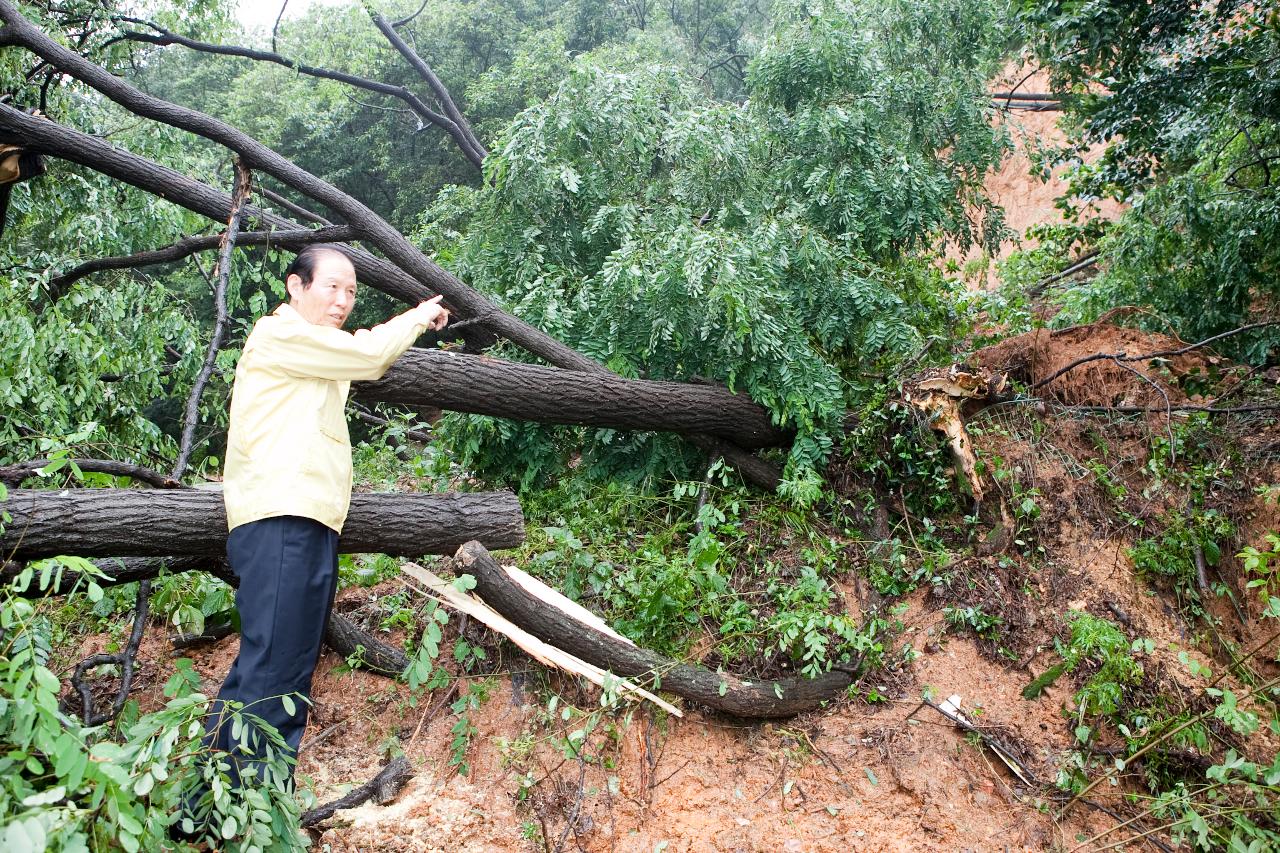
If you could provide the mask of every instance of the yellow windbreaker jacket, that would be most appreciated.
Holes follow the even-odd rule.
[[[371,329],[351,333],[310,323],[288,304],[258,320],[248,338],[235,373],[223,489],[229,529],[264,518],[287,515],[307,516],[340,533],[349,508],[352,479],[351,449],[344,411],[351,380],[377,380],[426,328],[412,310]]]

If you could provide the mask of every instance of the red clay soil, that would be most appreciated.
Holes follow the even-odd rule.
[[[1150,449],[1151,430],[1143,421],[1115,422],[1049,417],[1037,427],[997,406],[974,439],[980,453],[999,454],[1028,488],[1037,488],[1043,512],[1037,536],[1044,553],[1033,561],[970,557],[954,564],[952,586],[908,595],[898,647],[915,649],[916,658],[861,685],[885,701],[840,700],[827,709],[781,723],[753,724],[687,708],[684,719],[667,718],[646,705],[605,715],[587,742],[590,764],[566,758],[558,745],[581,720],[564,721],[545,704],[553,691],[588,712],[598,705],[598,693],[564,676],[548,676],[517,653],[496,663],[488,698],[471,717],[477,731],[465,753],[472,770],[465,778],[448,766],[454,717],[440,691],[411,700],[407,686],[368,673],[343,671],[341,658],[326,652],[316,674],[313,717],[300,754],[299,780],[324,803],[376,774],[392,746],[404,750],[416,776],[394,802],[342,811],[321,826],[317,848],[338,851],[626,851],[1067,850],[1118,821],[1081,806],[1057,821],[1054,780],[1074,747],[1076,681],[1064,676],[1033,702],[1022,698],[1021,689],[1058,659],[1052,649],[1068,611],[1085,611],[1124,625],[1131,636],[1154,640],[1152,654],[1135,654],[1160,694],[1194,702],[1201,689],[1179,654],[1220,670],[1202,628],[1187,623],[1168,594],[1137,575],[1126,551],[1137,534],[1118,521],[1095,479],[1077,463],[1092,453],[1097,429],[1106,432],[1117,480],[1139,475]],[[1224,490],[1241,525],[1240,544],[1264,545],[1264,533],[1280,529],[1278,508],[1254,494],[1257,485],[1280,482],[1280,462],[1259,456]],[[992,753],[919,701],[926,695],[938,700],[959,694],[964,714],[1016,751],[1039,785],[1023,783]],[[984,606],[1005,616],[1003,648],[947,628],[942,606],[967,603],[964,595],[985,596]],[[152,626],[142,647],[138,697],[145,711],[163,705],[161,688],[171,671],[163,627]],[[214,692],[236,652],[236,637],[190,652],[206,692]],[[397,591],[395,581],[370,589],[347,589],[340,595],[339,609],[351,613],[374,596]],[[1131,341],[1107,329],[1089,341],[1151,349],[1167,344],[1157,336]],[[1228,634],[1242,649],[1255,645],[1266,626],[1256,617]],[[1220,577],[1245,600],[1245,579],[1227,556]],[[1128,811],[1116,790],[1104,785],[1094,795],[1112,808]],[[1248,747],[1268,760],[1278,745],[1260,735]],[[1280,431],[1270,422],[1248,427],[1275,443]],[[1132,513],[1154,519],[1166,506],[1153,503]],[[84,655],[101,648],[101,636],[78,649]],[[844,605],[856,616],[858,597],[850,591]],[[1049,345],[1051,364],[1067,357]]]

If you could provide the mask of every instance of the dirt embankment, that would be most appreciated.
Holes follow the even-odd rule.
[[[976,549],[945,567],[944,579],[906,596],[897,647],[914,649],[914,660],[861,683],[861,697],[782,723],[752,724],[687,708],[684,719],[668,718],[645,705],[601,716],[585,743],[586,762],[566,751],[567,735],[585,722],[561,718],[566,702],[590,712],[599,696],[566,676],[550,675],[489,639],[494,675],[467,679],[465,689],[485,689],[489,697],[467,716],[475,728],[463,752],[471,772],[462,777],[450,765],[457,720],[443,690],[411,700],[406,686],[346,668],[329,652],[317,671],[312,722],[302,748],[298,776],[324,802],[374,775],[392,750],[404,750],[417,775],[395,802],[343,811],[323,825],[318,849],[362,851],[627,851],[1068,850],[1119,821],[1088,806],[1054,817],[1063,800],[1053,783],[1078,751],[1076,692],[1089,672],[1069,673],[1031,701],[1021,691],[1055,662],[1069,610],[1088,613],[1118,625],[1130,639],[1151,639],[1151,652],[1136,654],[1145,675],[1133,696],[1199,709],[1204,683],[1191,675],[1187,660],[1221,671],[1225,657],[1201,624],[1187,618],[1167,584],[1136,572],[1128,549],[1178,503],[1167,493],[1144,494],[1150,463],[1170,425],[1165,414],[1101,418],[997,404],[969,419],[979,457],[999,460],[1041,510],[1029,540],[983,556]],[[1275,419],[1224,422],[1217,435],[1248,457],[1241,473],[1213,486],[1207,499],[1237,522],[1238,533],[1213,573],[1249,611],[1243,623],[1224,598],[1209,601],[1224,640],[1241,649],[1254,647],[1267,627],[1250,604],[1242,571],[1229,554],[1280,528],[1278,510],[1255,493],[1256,486],[1280,482],[1280,465],[1268,449],[1280,445]],[[1099,324],[1050,337],[1026,336],[989,349],[980,360],[1023,367],[1032,382],[1091,352],[1165,350],[1179,342]],[[1136,401],[1187,400],[1178,378],[1197,375],[1215,357],[1199,351],[1142,372],[1069,373],[1062,384],[1046,386],[1047,398],[1103,406]],[[998,738],[1024,765],[1030,778],[1019,778],[997,755],[920,700],[955,696],[971,722]],[[168,672],[162,631],[154,630],[143,647],[142,703],[157,708]],[[192,654],[207,691],[214,691],[237,649],[234,636]],[[390,581],[377,588],[344,590],[337,606],[355,620],[375,615],[374,599],[398,590]],[[955,627],[946,614],[967,608],[996,617],[999,630],[985,638]],[[1125,811],[1125,803],[1105,787],[1094,794],[1102,806]],[[848,577],[845,607],[857,613],[859,579]],[[1261,737],[1245,746],[1267,760],[1277,745]],[[1139,790],[1141,769],[1131,770],[1120,790]],[[1099,748],[1119,748],[1111,732]]]

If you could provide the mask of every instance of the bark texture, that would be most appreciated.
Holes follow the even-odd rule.
[[[468,542],[456,552],[461,569],[476,578],[476,591],[487,604],[528,632],[588,662],[646,685],[659,681],[658,689],[696,702],[715,710],[741,718],[781,718],[810,710],[840,696],[854,681],[851,671],[833,670],[813,680],[795,677],[757,682],[744,680],[730,674],[713,672],[699,666],[680,663],[602,634],[527,593],[507,575],[480,543]]]
[[[14,490],[0,507],[13,516],[0,539],[0,552],[18,561],[65,554],[95,557],[222,556],[228,531],[221,493],[191,489],[164,491],[76,489],[59,491]],[[355,494],[338,546],[343,553],[384,553],[395,557],[453,553],[464,541],[477,538],[495,548],[512,548],[524,541],[523,516],[515,495],[509,492],[428,494]]]
[[[773,425],[769,412],[744,395],[734,394],[721,386],[625,379],[611,374],[589,374],[439,350],[412,349],[405,353],[380,381],[358,384],[352,389],[356,397],[367,401],[422,406],[553,424],[572,424],[623,429],[703,433],[749,448],[776,446],[788,440],[788,434]]]

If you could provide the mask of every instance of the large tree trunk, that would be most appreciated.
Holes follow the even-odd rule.
[[[705,433],[750,449],[784,443],[789,434],[773,425],[769,413],[745,395],[734,394],[721,386],[624,379],[611,374],[589,374],[439,350],[412,349],[405,353],[381,380],[353,385],[353,394],[359,399],[468,412],[543,423],[574,424],[621,429]]]
[[[0,552],[15,560],[28,560],[61,554],[101,557],[128,556],[221,556],[225,549],[227,526],[222,494],[200,490],[149,491],[114,489],[80,489],[59,491],[13,489],[0,508],[12,516],[0,538]],[[477,538],[495,548],[517,547],[524,539],[524,520],[518,501],[511,492],[429,494],[353,494],[351,508],[338,546],[345,553],[384,553],[395,557],[453,553],[464,541]]]
[[[743,718],[775,718],[791,716],[815,708],[840,696],[853,682],[853,667],[830,671],[815,679],[793,677],[762,681],[748,681],[727,673],[716,673],[699,666],[680,663],[598,632],[528,593],[515,583],[478,542],[464,544],[456,554],[460,569],[476,578],[476,592],[487,604],[529,633],[583,660],[646,686],[657,683],[656,688],[697,702],[712,709]]]

